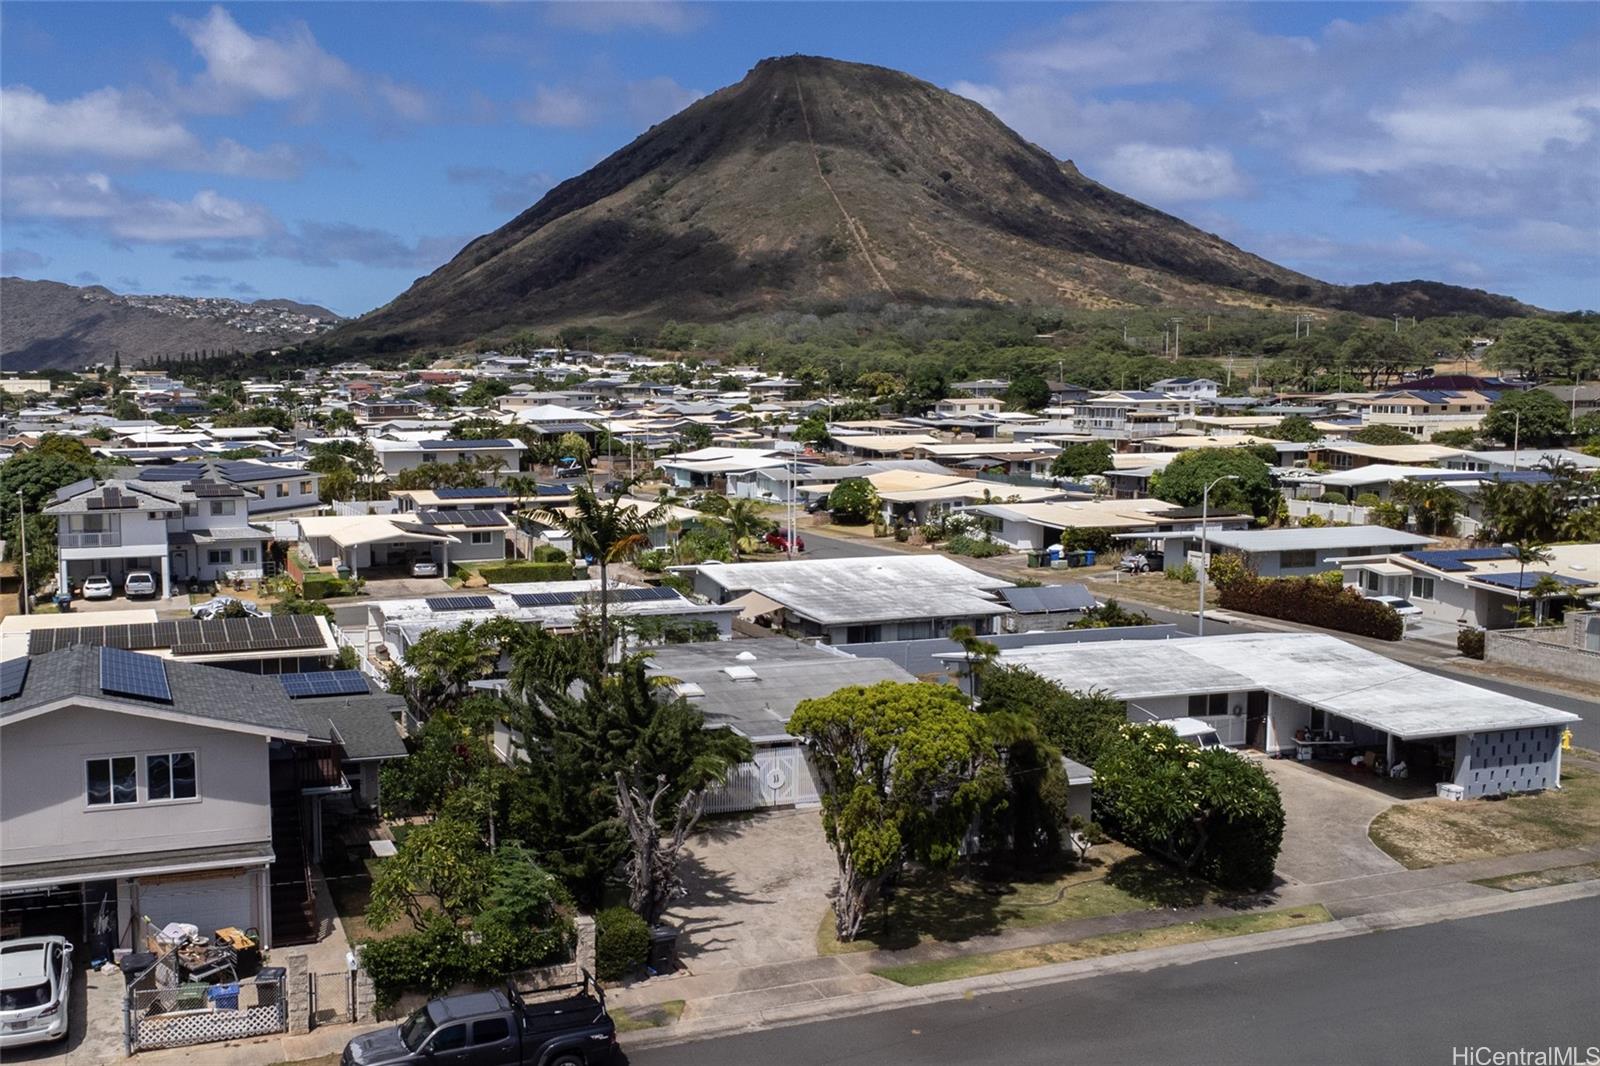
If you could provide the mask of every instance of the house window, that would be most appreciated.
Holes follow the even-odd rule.
[[[488,532],[473,532],[471,535],[471,543],[475,545],[485,545],[492,543],[492,534]]]
[[[257,561],[257,548],[240,548],[238,559],[240,563],[253,563]]]
[[[137,759],[133,756],[120,756],[87,760],[86,765],[87,791],[87,802],[89,806],[107,806],[133,804],[137,802]]]
[[[146,755],[146,773],[148,797],[151,801],[193,799],[197,796],[197,783],[195,753],[189,751]]]
[[[299,495],[311,495],[313,482],[308,480],[299,483]]]
[[[1376,573],[1369,570],[1364,572],[1366,590],[1370,592],[1377,593],[1380,588],[1380,576]]]
[[[210,503],[210,514],[214,516],[229,515],[234,515],[236,510],[236,501],[230,499],[225,500],[212,500]]]
[[[423,464],[436,463],[437,461],[437,456],[430,453],[423,455],[421,460]]]
[[[286,483],[278,483],[275,487],[275,493],[277,498],[287,498],[290,494],[289,485]]]
[[[1316,555],[1315,550],[1310,549],[1285,551],[1280,553],[1280,569],[1290,569],[1311,567],[1316,565]]]
[[[231,564],[233,560],[233,553],[232,549],[209,549],[207,555],[208,564],[214,566]]]
[[[1434,579],[1429,577],[1412,576],[1412,599],[1434,600]]]

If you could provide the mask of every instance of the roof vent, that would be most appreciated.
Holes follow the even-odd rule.
[[[723,672],[734,681],[754,681],[759,680],[759,676],[752,668],[745,666],[729,666],[723,668]]]
[[[744,651],[739,653],[736,657],[737,660],[743,662],[751,662],[756,661],[757,657],[752,652]]]

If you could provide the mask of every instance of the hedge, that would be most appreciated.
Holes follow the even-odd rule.
[[[601,911],[596,917],[596,973],[602,980],[618,980],[625,977],[643,965],[647,959],[650,941],[650,931],[643,919],[627,907],[618,906]]]
[[[1403,637],[1403,619],[1388,606],[1366,599],[1355,589],[1334,586],[1315,578],[1264,579],[1245,574],[1220,587],[1220,607],[1386,640],[1397,641]]]
[[[564,581],[573,580],[575,571],[573,564],[566,562],[544,562],[517,561],[511,562],[486,564],[476,567],[476,573],[490,584],[505,583]]]
[[[1481,660],[1485,658],[1485,635],[1483,630],[1471,628],[1458,630],[1456,642],[1459,653],[1466,657]]]
[[[306,600],[318,600],[338,596],[344,593],[345,583],[335,575],[322,572],[307,572],[303,581],[302,594]]]

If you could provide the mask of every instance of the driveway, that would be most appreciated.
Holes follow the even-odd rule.
[[[1294,883],[1313,884],[1402,870],[1402,866],[1372,843],[1367,832],[1372,819],[1395,803],[1393,799],[1373,789],[1339,779],[1291,761],[1267,759],[1261,763],[1278,786],[1285,810],[1286,826],[1277,866],[1278,875]]]
[[[823,834],[818,810],[785,810],[719,818],[704,824],[692,841],[681,871],[688,894],[669,912],[666,921],[685,930],[679,945],[683,961],[694,974],[817,957],[816,934],[830,903],[827,894],[836,880],[837,864]]]

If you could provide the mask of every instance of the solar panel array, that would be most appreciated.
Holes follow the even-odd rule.
[[[346,695],[365,695],[370,692],[367,683],[360,670],[335,670],[327,671],[281,674],[279,679],[288,697],[292,699]]]
[[[18,658],[0,663],[0,700],[12,699],[21,693],[29,667],[29,658]]]
[[[463,525],[473,527],[496,527],[505,525],[505,519],[497,510],[469,509],[467,510],[425,510],[416,512],[416,516],[423,524],[432,526],[443,525]]]
[[[324,639],[313,615],[291,615],[254,618],[191,620],[34,630],[29,636],[29,655],[38,655],[77,645],[89,645],[137,651],[158,648],[171,648],[176,656],[248,651],[266,651],[323,647]]]
[[[245,491],[237,486],[225,483],[205,481],[195,481],[183,486],[185,490],[201,498],[242,497]]]
[[[435,496],[440,499],[498,499],[509,498],[509,493],[502,488],[443,487],[434,490]]]
[[[430,610],[437,612],[468,610],[483,610],[492,609],[493,603],[488,595],[457,595],[455,596],[438,596],[426,598],[425,602]]]
[[[1404,553],[1406,557],[1423,564],[1445,572],[1463,572],[1473,569],[1466,564],[1472,562],[1510,558],[1511,556],[1503,547],[1454,550],[1428,550],[1408,552]]]
[[[1543,572],[1528,571],[1521,573],[1492,573],[1476,574],[1471,577],[1473,581],[1514,590],[1529,590],[1535,587],[1542,578],[1549,577],[1559,584],[1571,587],[1582,587],[1587,583],[1582,580],[1565,575]]]
[[[1043,613],[1086,610],[1095,606],[1095,601],[1088,589],[1080,585],[1065,584],[1034,587],[1006,588],[999,590],[1004,601],[1015,610],[1021,613]]]
[[[138,508],[138,500],[135,496],[124,494],[115,487],[108,487],[98,496],[90,497],[86,502],[87,508],[91,510],[109,510]]]
[[[513,442],[503,439],[449,439],[437,441],[426,441],[420,442],[421,449],[426,452],[448,450],[466,450],[490,448],[508,448],[513,447]]]
[[[513,600],[519,608],[571,606],[580,602],[599,602],[599,590],[589,589],[573,591],[542,593],[513,593]],[[671,601],[680,599],[679,593],[671,589],[656,587],[609,589],[606,598],[610,604]]]
[[[163,702],[171,702],[172,696],[165,670],[165,661],[155,657],[109,647],[102,647],[100,653],[100,687],[105,693]]]

